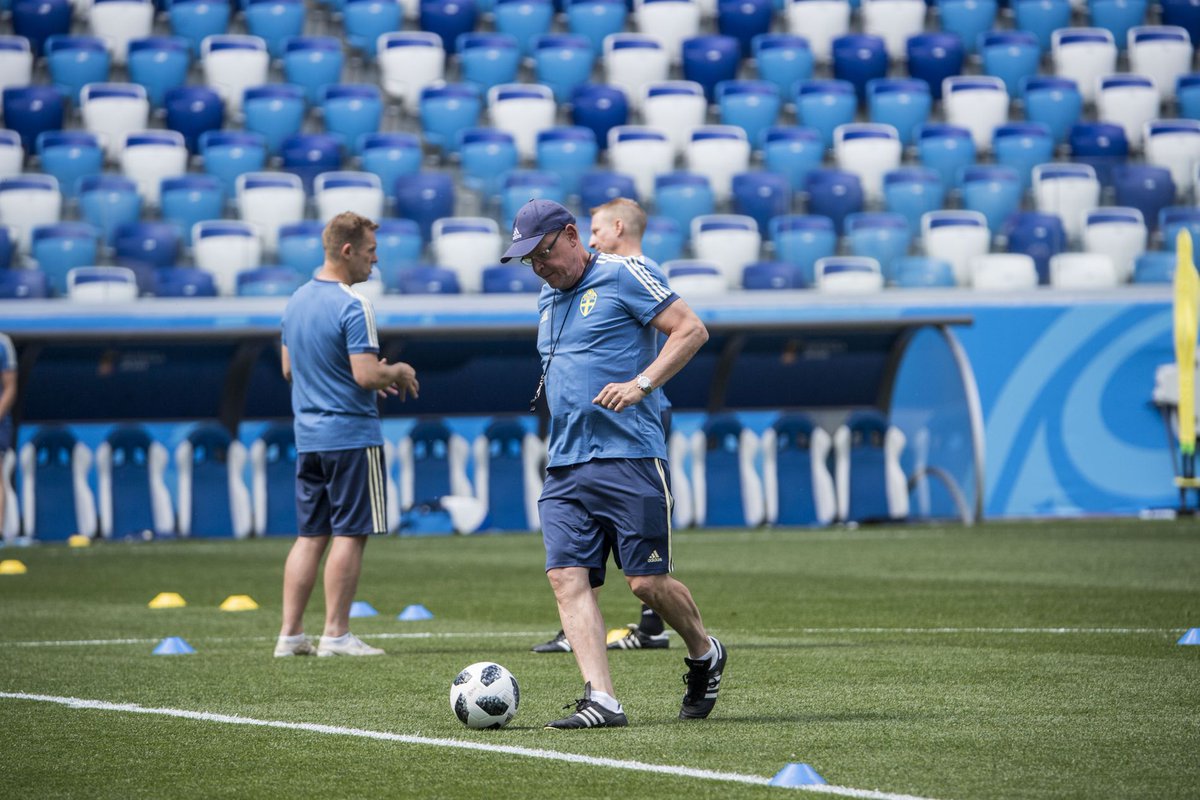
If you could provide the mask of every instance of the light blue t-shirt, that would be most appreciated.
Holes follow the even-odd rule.
[[[601,254],[593,257],[576,287],[561,291],[545,286],[539,298],[539,324],[538,347],[546,377],[546,395],[550,416],[549,441],[549,467],[560,467],[600,458],[667,458],[658,391],[651,394],[641,402],[619,414],[591,403],[605,385],[630,381],[652,362],[658,353],[658,332],[648,323],[676,299],[656,262],[645,258]]]
[[[374,312],[370,302],[343,283],[313,279],[297,290],[287,303],[282,322],[282,339],[289,352],[292,375],[291,392],[297,452],[335,451],[382,445],[383,441],[375,391],[361,388],[354,380],[349,358],[351,354],[378,353],[379,347]]]

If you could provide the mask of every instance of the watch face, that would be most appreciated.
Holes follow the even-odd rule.
[[[638,387],[644,392],[649,393],[653,388],[650,380],[644,376],[638,376],[637,381]]]

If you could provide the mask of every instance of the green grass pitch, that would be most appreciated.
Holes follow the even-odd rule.
[[[29,567],[25,575],[0,576],[0,692],[52,696],[533,749],[769,778],[788,763],[808,763],[833,786],[928,798],[1195,798],[1200,793],[1200,647],[1175,644],[1187,628],[1200,626],[1200,529],[1195,522],[1092,521],[816,530],[709,531],[675,536],[676,575],[691,587],[711,631],[728,644],[730,658],[718,706],[709,721],[678,722],[683,650],[677,637],[669,650],[611,653],[615,685],[631,721],[628,729],[564,732],[541,728],[582,692],[572,655],[528,652],[559,627],[543,569],[540,538],[529,535],[380,539],[370,542],[358,597],[381,611],[380,616],[352,620],[355,633],[389,651],[383,659],[272,658],[286,540],[105,543],[82,549],[53,546],[0,549]],[[752,798],[796,796],[796,790],[537,758],[530,755],[70,706],[0,697],[0,797],[99,798],[338,797],[490,798],[637,797]],[[521,681],[521,711],[506,730],[473,732],[460,725],[449,708],[448,685],[461,667],[481,659],[504,663]],[[615,572],[601,599],[610,628],[636,620],[637,603]],[[180,635],[198,651],[194,655],[152,656],[156,641]],[[147,602],[164,590],[182,594],[187,608],[150,611]],[[232,594],[250,594],[261,609],[222,613],[218,604]],[[410,602],[427,605],[434,619],[402,623],[395,615]],[[320,633],[320,594],[309,607],[308,633]]]

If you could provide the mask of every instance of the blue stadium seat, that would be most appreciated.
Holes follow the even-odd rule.
[[[473,496],[474,492],[466,477],[465,468],[470,448],[465,439],[454,431],[440,418],[419,421],[397,445],[397,459],[399,463],[401,507],[406,514],[401,529],[410,528],[417,533],[449,533],[453,530],[450,521],[445,515],[419,514],[421,507],[428,510],[438,507],[440,498],[450,495]]]
[[[603,170],[594,170],[586,173],[580,178],[580,207],[585,213],[590,209],[620,197],[638,200],[638,193],[632,177],[622,173]]]
[[[286,83],[302,86],[309,106],[320,103],[321,93],[325,86],[340,82],[344,59],[341,43],[337,38],[326,36],[303,36],[289,39],[285,43],[282,61]]]
[[[1022,30],[990,31],[982,36],[980,50],[984,74],[1001,78],[1010,96],[1016,97],[1020,91],[1021,81],[1025,78],[1037,75],[1043,47],[1034,32]]]
[[[467,189],[482,193],[485,202],[498,196],[501,177],[519,165],[519,158],[513,136],[510,132],[481,127],[464,129],[459,135],[458,151],[463,184]]]
[[[786,176],[793,191],[800,191],[809,172],[822,164],[825,148],[821,133],[815,129],[797,126],[772,126],[763,133],[763,166],[768,170]]]
[[[461,132],[476,126],[482,105],[479,89],[470,82],[427,87],[421,91],[420,110],[421,126],[425,142],[444,153],[455,153]]]
[[[955,288],[956,282],[952,266],[947,261],[921,256],[910,256],[893,261],[893,285],[898,288]]]
[[[456,44],[462,80],[473,85],[481,92],[485,92],[494,86],[516,81],[521,58],[520,46],[515,37],[507,33],[469,32],[461,34]]]
[[[65,198],[73,198],[77,192],[79,179],[87,175],[100,174],[103,170],[104,153],[99,138],[95,133],[78,130],[65,131],[45,131],[37,136],[37,151],[42,171],[55,177]]]
[[[50,295],[45,274],[38,270],[26,269],[13,269],[5,268],[0,270],[0,299],[8,300],[41,299]]]
[[[178,527],[180,535],[199,537],[228,537],[245,538],[251,534],[252,520],[249,492],[243,480],[247,459],[246,448],[219,425],[199,425],[176,447],[175,458],[178,477]]]
[[[201,135],[210,131],[220,131],[224,122],[224,103],[215,90],[205,86],[181,86],[167,90],[164,99],[166,128],[180,132],[184,137],[189,152],[195,154],[199,152],[199,143]]]
[[[397,285],[400,293],[408,295],[449,294],[460,294],[461,290],[457,274],[454,270],[448,268],[429,265],[419,265],[409,267],[400,271]]]
[[[102,174],[80,177],[78,185],[78,198],[81,217],[100,231],[105,242],[110,245],[114,243],[117,229],[123,224],[137,222],[141,217],[142,200],[133,181],[122,176]]]
[[[174,266],[178,263],[183,241],[183,231],[172,222],[138,221],[120,225],[116,231],[113,244],[117,261],[123,265],[132,267],[139,265],[150,268]]]
[[[252,494],[254,529],[257,536],[294,535],[298,531],[295,497],[295,480],[297,457],[293,425],[285,423],[269,425],[252,443],[249,452],[253,489]]]
[[[804,276],[798,265],[785,261],[760,261],[746,265],[743,271],[741,284],[743,289],[750,291],[763,291],[809,288]]]
[[[913,145],[918,130],[928,121],[932,108],[932,99],[928,85],[925,81],[914,79],[894,79],[884,78],[870,81],[867,85],[867,95],[868,117],[871,122],[887,124],[896,128],[903,146]]]
[[[35,541],[63,541],[76,534],[92,537],[97,533],[97,517],[94,496],[89,486],[88,476],[91,470],[92,452],[65,428],[44,426],[21,448],[19,462],[23,476],[21,498],[24,534]]]
[[[503,230],[511,230],[517,213],[524,204],[532,199],[549,199],[564,204],[568,201],[561,177],[555,173],[537,170],[514,170],[501,179],[500,199],[501,207],[500,222]]]
[[[31,257],[37,262],[38,268],[46,276],[50,293],[57,296],[65,296],[67,292],[67,273],[75,267],[95,265],[97,261],[99,232],[90,224],[78,222],[60,222],[52,224],[35,226],[31,233]]]
[[[16,232],[8,226],[0,224],[0,271],[5,271],[10,269],[13,265],[13,258],[17,243],[16,240]]]
[[[243,16],[248,33],[262,38],[266,43],[271,57],[277,59],[284,55],[286,39],[302,35],[306,20],[305,4],[300,0],[249,0],[244,9]]]
[[[53,35],[45,41],[45,60],[52,82],[66,97],[76,101],[84,85],[94,82],[105,82],[109,80],[111,57],[104,41],[95,36]]]
[[[771,27],[773,12],[773,0],[717,0],[717,29],[720,34],[734,38],[740,43],[742,59],[749,57],[754,53],[753,40],[757,37],[768,33]]]
[[[905,438],[878,410],[852,412],[834,436],[836,459],[836,486],[839,518],[844,521],[861,521],[905,518],[909,513],[907,480],[900,466],[900,456],[905,444]]]
[[[421,172],[416,174],[402,177],[396,181],[396,214],[417,221],[423,239],[428,242],[433,222],[439,218],[453,216],[456,196],[453,175],[441,172]]]
[[[1043,123],[1035,122],[1019,122],[1002,125],[994,129],[992,145],[993,155],[997,163],[1016,169],[1023,193],[1031,187],[1031,174],[1034,166],[1052,161],[1054,156],[1054,139],[1049,127]]]
[[[1036,36],[1041,52],[1046,52],[1051,48],[1051,33],[1057,29],[1069,27],[1071,23],[1071,4],[1069,0],[1013,0],[1014,23],[1017,30],[1030,32]]]
[[[383,99],[379,88],[373,84],[336,84],[325,87],[322,98],[322,109],[326,132],[338,136],[342,139],[344,151],[351,156],[358,155],[358,148],[361,137],[379,130],[383,114]]]
[[[583,174],[593,169],[598,158],[598,147],[592,129],[580,126],[558,126],[537,132],[536,141],[536,165],[538,170],[555,173],[560,177],[563,190],[568,197],[578,195]]]
[[[298,175],[302,180],[306,194],[311,194],[313,181],[319,173],[340,170],[342,160],[343,144],[340,137],[327,133],[307,134],[302,133],[286,138],[281,147],[282,169]]]
[[[716,86],[719,82],[736,79],[740,58],[740,44],[736,38],[720,35],[703,35],[689,38],[684,41],[682,47],[682,69],[684,79],[698,82],[704,89],[706,97],[712,103],[715,99]]]
[[[1072,126],[1068,135],[1072,161],[1089,164],[1095,169],[1097,178],[1103,186],[1112,185],[1112,168],[1125,164],[1128,159],[1130,147],[1121,125],[1105,122],[1085,123],[1081,122]]]
[[[194,297],[216,297],[217,293],[214,277],[210,272],[196,268],[175,266],[156,269],[153,295],[160,297],[189,298]]]
[[[833,521],[836,509],[834,482],[828,463],[832,448],[832,437],[807,414],[785,414],[773,423],[762,436],[764,485],[767,521],[773,524],[784,525],[828,524]]]
[[[594,56],[599,57],[603,51],[603,43],[606,36],[624,31],[628,11],[625,0],[567,0],[565,9],[567,29],[572,33],[585,36],[589,42]]]
[[[246,297],[288,297],[307,279],[288,267],[265,266],[239,272],[236,277],[236,295]]]
[[[975,164],[964,169],[961,182],[962,208],[978,211],[985,216],[990,230],[995,234],[1009,216],[1019,210],[1021,203],[1022,189],[1019,176],[1014,168],[1002,165],[987,165]]]
[[[543,480],[543,443],[518,420],[497,420],[490,423],[474,444],[477,495],[484,497],[487,507],[487,516],[482,527],[486,529],[513,531],[537,530],[539,526],[537,499],[541,492]]]
[[[572,124],[591,128],[595,134],[598,145],[602,151],[607,147],[609,132],[612,128],[627,124],[628,118],[628,100],[622,90],[613,86],[594,84],[585,84],[576,88],[571,99],[571,114]]]
[[[368,59],[374,59],[378,40],[382,34],[402,29],[403,9],[397,0],[347,0],[342,10],[344,31],[347,44],[364,55]]]
[[[220,35],[227,32],[232,11],[230,2],[226,0],[173,0],[168,11],[168,17],[171,34],[188,41],[192,56],[200,55],[203,40],[211,35]]]
[[[971,49],[975,47],[975,36],[991,27],[990,19],[980,31],[972,33],[973,26],[964,21],[959,32],[947,27],[947,13],[951,14],[949,21],[954,22],[953,13],[962,13],[965,18],[966,12],[991,7],[991,16],[995,15],[995,0],[941,0],[938,4],[942,12],[943,32],[929,32],[909,37],[906,47],[908,72],[911,77],[925,81],[929,86],[932,99],[936,101],[941,99],[944,78],[962,73],[966,50],[965,41],[969,41]]]
[[[168,458],[167,449],[139,425],[122,425],[111,431],[97,448],[96,455],[100,533],[106,539],[134,537],[139,539],[147,534],[166,536],[175,534],[175,523],[170,494],[164,479]]]
[[[1024,103],[1026,121],[1045,123],[1049,128],[1056,144],[1065,143],[1070,127],[1082,118],[1083,96],[1073,79],[1048,76],[1028,77],[1022,81],[1021,93]]]
[[[324,251],[322,241],[323,223],[313,220],[304,221],[281,225],[278,232],[277,257],[282,264],[301,274],[310,274],[324,262]],[[389,220],[380,220],[381,228],[376,231],[378,243],[383,224]],[[384,266],[385,262],[377,247],[380,268]]]
[[[917,147],[918,159],[923,166],[934,171],[938,175],[944,191],[948,192],[957,187],[959,175],[964,168],[976,162],[976,147],[970,131],[962,126],[941,124],[930,124],[922,127],[917,133]]]
[[[1110,31],[1119,50],[1126,49],[1129,30],[1136,26],[1144,24],[1146,19],[1147,5],[1146,0],[1089,0],[1087,5],[1090,12],[1090,25]],[[1160,4],[1164,24],[1177,24],[1167,22],[1169,0]],[[1194,31],[1191,40],[1196,41]]]
[[[655,176],[655,206],[657,215],[675,220],[683,230],[690,230],[691,221],[698,216],[715,213],[714,195],[708,180],[704,175],[687,172],[671,172]]]
[[[792,209],[792,192],[790,184],[785,176],[766,171],[750,171],[734,174],[732,184],[732,210],[734,214],[743,214],[754,219],[760,231],[766,231],[772,218],[790,213]]]
[[[378,175],[385,193],[394,201],[396,180],[402,176],[414,174],[420,170],[423,154],[421,141],[415,134],[396,132],[375,132],[366,134],[360,137],[358,147],[362,169]]]
[[[857,100],[853,84],[843,80],[810,80],[798,83],[795,88],[795,99],[797,119],[801,125],[817,130],[821,134],[824,147],[832,147],[834,132],[837,127],[854,121],[857,111]]]
[[[807,39],[800,35],[789,33],[763,33],[754,37],[751,42],[752,55],[759,78],[773,83],[778,87],[780,97],[791,97],[794,87],[798,81],[810,80],[813,75],[815,60]]]
[[[921,216],[926,212],[944,208],[946,191],[941,178],[935,170],[925,167],[903,167],[885,174],[883,189],[885,210],[901,213],[909,222],[910,230],[915,238],[921,234]]]
[[[533,45],[534,74],[537,81],[550,86],[553,90],[556,103],[567,103],[576,89],[587,82],[592,70],[594,59],[591,44],[586,37],[569,34],[547,34],[535,38]]]
[[[63,130],[65,107],[64,96],[58,88],[48,85],[32,84],[30,85],[4,88],[2,94],[2,108],[5,127],[18,133],[26,153],[34,153],[38,135],[47,131]]]
[[[286,138],[301,133],[306,111],[305,90],[300,86],[289,84],[268,84],[249,88],[244,91],[242,109],[244,130],[262,135],[269,157],[278,156]]]
[[[1116,205],[1133,207],[1140,210],[1147,225],[1156,224],[1161,209],[1175,203],[1176,187],[1169,168],[1147,164],[1127,164],[1113,169],[1112,175]]]
[[[482,282],[482,291],[486,294],[509,293],[539,293],[544,284],[538,276],[529,268],[519,264],[498,264],[487,268],[483,271]]]
[[[873,258],[878,262],[885,281],[891,283],[895,276],[894,265],[897,260],[907,256],[912,237],[908,221],[903,215],[896,212],[864,212],[849,215],[845,221],[847,243],[851,255]]]
[[[219,178],[226,196],[236,196],[236,178],[243,173],[262,171],[265,166],[267,155],[266,138],[260,134],[248,131],[237,131],[211,130],[200,134],[199,151],[202,156],[205,172]],[[285,151],[285,169],[287,156]]]
[[[460,0],[421,0],[419,7],[419,29],[436,33],[442,38],[448,56],[452,53],[459,35],[476,30],[477,8],[474,2],[460,2]]]
[[[647,227],[642,239],[643,251],[645,255],[660,264],[682,257],[686,236],[685,231],[691,229],[682,227],[677,220],[661,216],[650,216],[647,220]]]
[[[411,219],[386,218],[379,221],[380,227],[376,232],[378,267],[385,286],[390,290],[399,290],[399,277],[402,271],[417,264],[420,260],[424,244],[418,223]],[[318,244],[320,231],[318,231]]]
[[[27,39],[34,58],[42,56],[45,42],[48,38],[55,35],[65,35],[70,32],[72,9],[70,0],[13,0],[11,7],[12,33]]]
[[[1164,251],[1175,252],[1177,237],[1179,232],[1186,229],[1194,242],[1200,239],[1200,209],[1188,206],[1167,206],[1160,210],[1158,220],[1158,227],[1161,233]]]
[[[837,169],[820,168],[810,172],[806,180],[807,208],[810,213],[828,217],[833,221],[836,231],[841,235],[845,217],[852,213],[863,210],[864,202],[864,194],[861,180],[857,174]]]
[[[1067,250],[1067,237],[1062,221],[1057,215],[1038,212],[1019,212],[1010,216],[1001,229],[1001,234],[1007,243],[1006,252],[1024,254],[1032,257],[1039,277],[1039,284],[1046,285],[1049,281],[1049,264],[1052,257]]]
[[[1163,25],[1179,26],[1187,30],[1193,43],[1200,42],[1200,8],[1188,0],[1161,0],[1158,4]]]
[[[127,68],[130,80],[145,87],[148,98],[153,108],[159,108],[164,105],[168,91],[174,88],[186,85],[188,72],[191,63],[190,46],[185,38],[174,36],[150,36],[131,40],[128,45]]]
[[[960,40],[960,46],[968,53],[975,53],[980,35],[995,27],[998,4],[995,0],[938,0],[939,18],[943,32],[957,35]],[[950,74],[958,74],[961,70]]]
[[[745,132],[748,140],[754,149],[761,149],[765,131],[776,123],[782,108],[782,101],[777,87],[772,82],[753,80],[730,80],[719,83],[716,88],[716,95],[720,124],[740,126]]]
[[[886,44],[882,37],[866,34],[847,34],[834,39],[832,45],[834,78],[847,81],[853,85],[860,102],[866,99],[866,85],[872,80],[886,77],[889,63]]]
[[[1153,251],[1144,253],[1137,258],[1132,282],[1136,284],[1171,284],[1174,280],[1174,273],[1177,261],[1177,255],[1172,252]]]
[[[494,0],[493,17],[496,31],[513,36],[517,41],[522,57],[527,58],[534,54],[534,40],[543,35],[549,33],[554,14],[554,6],[551,0]]]
[[[776,258],[794,265],[799,271],[805,286],[812,286],[815,282],[814,266],[817,260],[836,254],[838,236],[832,218],[818,215],[787,215],[771,219],[768,229]]]
[[[692,437],[692,484],[695,490],[696,514],[697,525],[703,527],[732,526],[736,527],[755,526],[765,519],[761,482],[753,465],[759,448],[758,437],[742,425],[734,415],[711,416]]]

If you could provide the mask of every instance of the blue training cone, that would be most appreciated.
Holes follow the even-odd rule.
[[[168,637],[163,639],[153,651],[153,655],[172,655],[191,654],[196,652],[182,637]]]
[[[368,602],[364,601],[354,601],[349,612],[349,617],[353,618],[377,616],[379,612]]]
[[[1200,628],[1195,627],[1188,630],[1177,642],[1178,645],[1200,645]]]
[[[433,615],[426,607],[420,604],[411,604],[403,609],[403,610],[397,617],[398,620],[407,621],[415,621],[432,619]]]
[[[809,765],[805,763],[790,763],[783,768],[769,781],[769,785],[776,786],[826,785],[826,781]]]

